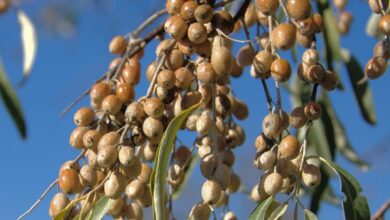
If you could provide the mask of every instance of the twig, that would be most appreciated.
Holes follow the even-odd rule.
[[[92,86],[86,90],[73,101],[60,113],[60,117],[62,117],[72,108],[79,102],[87,95],[88,95],[92,88]],[[113,71],[113,69],[111,69],[103,75],[98,79],[93,82],[93,85],[105,79],[107,75],[108,75],[110,71]]]
[[[251,43],[251,41],[249,40],[241,40],[233,38],[227,35],[221,30],[218,28],[216,30],[219,35],[221,35],[227,39],[229,39],[231,41],[241,43]]]
[[[245,1],[241,6],[239,10],[235,16],[234,16],[232,20],[233,20],[233,24],[234,24],[243,16],[244,16],[245,13],[247,9],[251,2],[251,0],[245,0]]]
[[[271,112],[272,110],[272,104],[273,100],[272,99],[267,85],[265,79],[261,79],[262,85],[263,88],[266,96],[267,102],[268,111]]]
[[[140,33],[152,23],[160,17],[166,14],[167,12],[167,10],[165,8],[160,10],[152,14],[152,15],[133,31],[127,35],[131,36],[130,37],[134,39],[137,38]]]
[[[212,153],[214,155],[216,155],[218,151],[218,143],[216,131],[216,102],[215,104],[216,94],[215,83],[213,83],[211,87],[212,99],[212,113],[211,111],[212,117],[212,123],[211,132],[212,146],[213,144]]]
[[[236,0],[223,0],[225,1],[221,1],[214,5],[213,8],[215,9],[216,8],[223,7],[228,4]]]
[[[318,89],[319,84],[317,83],[318,84],[314,84],[312,92],[310,99],[310,101],[313,101],[313,103],[316,99],[316,97]]]
[[[27,215],[31,213],[33,209],[37,207],[39,204],[49,192],[58,182],[58,177],[56,180],[52,182],[49,186],[39,198],[28,210],[17,218],[17,220],[21,220],[22,219]]]
[[[20,220],[24,218],[34,210],[42,201],[45,197],[50,191],[58,182],[58,177],[57,179],[53,181],[43,193],[33,205],[24,213],[17,218],[17,220]],[[83,150],[72,162],[73,163],[77,163],[84,155],[86,151],[87,150]]]
[[[155,70],[154,71],[152,80],[147,91],[146,98],[152,97],[151,96],[154,89],[154,87],[156,83],[158,74],[160,71],[160,70],[165,62],[167,58],[167,52],[169,51],[161,51],[162,54],[158,55],[160,56],[160,60]],[[173,40],[167,47],[167,50],[169,50],[175,45],[176,41]]]
[[[386,201],[374,214],[372,218],[372,220],[380,220],[384,219],[385,212],[390,208],[390,199]]]

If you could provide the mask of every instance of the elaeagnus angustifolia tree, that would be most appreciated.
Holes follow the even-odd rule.
[[[361,194],[362,188],[353,176],[334,163],[335,154],[342,154],[353,163],[362,168],[369,166],[358,157],[351,146],[328,93],[343,87],[335,63],[344,64],[363,117],[370,124],[377,123],[368,81],[378,78],[386,72],[390,51],[390,15],[388,11],[389,0],[369,0],[366,7],[373,12],[368,31],[379,40],[373,48],[372,56],[363,69],[354,56],[340,46],[339,36],[348,34],[355,13],[347,11],[347,0],[220,0],[166,0],[165,7],[155,13],[129,34],[115,36],[108,45],[108,51],[116,55],[103,76],[65,110],[64,114],[86,95],[91,105],[77,109],[74,115],[75,127],[68,141],[71,147],[81,152],[77,158],[64,162],[58,172],[58,177],[46,191],[58,184],[59,192],[52,197],[48,213],[52,219],[102,219],[106,214],[115,219],[143,219],[145,208],[151,206],[154,219],[175,219],[173,207],[181,207],[173,199],[179,196],[193,169],[199,169],[204,183],[196,190],[201,196],[201,201],[192,201],[193,206],[188,215],[189,219],[217,219],[216,209],[223,220],[234,220],[239,207],[229,206],[231,194],[242,193],[240,172],[234,166],[238,163],[251,163],[261,171],[251,174],[259,177],[257,183],[248,190],[248,196],[257,206],[247,217],[251,219],[281,219],[289,209],[295,218],[317,219],[315,214],[334,174],[340,179],[341,191],[344,195],[342,206],[344,219],[371,219],[367,199]],[[266,115],[251,128],[242,127],[239,121],[247,119],[250,109],[233,91],[244,85],[233,86],[231,82],[246,72],[262,85]],[[243,161],[236,160],[235,154],[246,139],[246,129],[256,129],[258,137],[247,142],[253,143],[253,158]],[[178,129],[197,134],[192,143],[183,143],[178,137]],[[135,89],[143,76],[151,83],[144,94],[135,94]],[[140,61],[146,53],[155,55],[156,59],[142,69]],[[165,20],[143,37],[138,36],[147,27],[161,20],[162,16]],[[4,13],[9,6],[9,0],[0,0],[0,13]],[[308,208],[300,201],[302,194],[309,195],[311,199]],[[146,47],[151,41],[159,41],[156,48]],[[286,88],[288,97],[282,97],[281,87]],[[47,193],[47,192],[21,218],[29,213]],[[287,109],[284,104],[291,101],[292,109]],[[240,48],[236,54],[232,54],[232,47]],[[304,48],[302,54],[298,54],[297,47]]]

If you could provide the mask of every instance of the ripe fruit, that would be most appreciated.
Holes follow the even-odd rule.
[[[129,219],[142,220],[143,218],[143,210],[140,205],[136,202],[132,202],[126,206],[125,211],[125,216]]]
[[[279,1],[277,0],[256,0],[257,8],[262,14],[267,15],[274,15],[274,14],[279,7]]]
[[[58,193],[54,195],[50,203],[49,214],[50,217],[53,218],[56,216],[68,205],[70,201],[68,197],[63,193]]]
[[[117,85],[116,89],[116,93],[117,97],[121,100],[121,102],[126,104],[130,102],[134,99],[134,90],[133,86],[129,83],[121,83]]]
[[[124,53],[126,50],[126,49],[128,42],[123,36],[115,36],[111,41],[109,45],[109,50],[111,53],[120,55]]]
[[[209,205],[200,203],[196,203],[192,208],[189,214],[188,219],[199,220],[209,219],[210,217],[211,211]]]
[[[261,152],[265,151],[268,147],[268,141],[266,137],[262,134],[261,134],[256,138],[255,142],[256,152]]]
[[[70,168],[68,169],[64,169],[64,170],[60,172],[60,174],[58,178],[58,185],[62,192],[69,194],[75,193],[79,187],[80,183],[79,175],[78,174],[76,170]]]
[[[295,128],[299,128],[303,127],[306,123],[307,122],[307,118],[304,111],[304,107],[302,106],[297,106],[299,107],[295,107],[290,114],[289,121],[290,125]]]
[[[314,64],[316,65],[312,65],[309,67],[308,68],[304,74],[306,80],[312,83],[319,83],[323,80],[325,73],[325,71],[321,64]]]
[[[367,63],[365,67],[365,72],[366,76],[370,79],[374,79],[378,78],[385,73],[385,72],[387,68],[387,61],[382,57],[373,57],[375,58],[371,58]]]
[[[286,135],[281,141],[278,148],[279,152],[281,158],[285,158],[289,159],[294,158],[298,155],[299,151],[300,148],[298,139],[294,136],[292,135]]]
[[[145,120],[142,127],[143,129],[144,134],[151,139],[158,139],[162,136],[163,130],[163,125],[160,120],[158,120],[152,117],[149,117],[145,119]]]
[[[295,43],[296,39],[296,26],[290,23],[283,23],[281,24],[280,24],[274,28],[271,34],[271,39],[273,43],[277,49],[286,50],[290,49]]]
[[[95,169],[90,165],[86,164],[80,170],[80,180],[82,185],[86,186],[91,187],[95,185],[97,181],[97,174]]]
[[[84,147],[83,142],[83,138],[84,134],[88,131],[88,128],[86,127],[76,127],[73,131],[70,136],[70,138],[69,142],[71,146],[77,149],[80,149]]]
[[[212,180],[216,181],[223,190],[227,189],[230,184],[231,178],[231,172],[230,168],[226,165],[222,163],[220,163],[216,168],[214,173],[212,177]]]
[[[110,94],[111,90],[110,86],[106,83],[104,82],[100,82],[96,84],[91,88],[90,96],[91,102],[97,103],[100,107],[100,103],[104,100],[103,99]]]
[[[118,150],[116,146],[114,145],[104,145],[103,147],[99,149],[97,156],[97,161],[98,165],[104,168],[109,168],[115,163],[118,158]]]
[[[95,119],[95,112],[91,109],[87,107],[82,107],[75,113],[74,118],[74,123],[78,126],[86,126],[91,124]]]
[[[231,211],[228,212],[224,215],[223,220],[237,220],[238,219],[236,215]]]
[[[271,65],[271,74],[274,79],[275,80],[281,82],[285,82],[290,78],[291,74],[291,68],[289,63],[287,60],[280,58],[278,58],[273,61]]]
[[[207,4],[204,4],[200,5],[195,9],[194,16],[197,22],[205,24],[206,23],[210,22],[213,16],[213,10],[211,6]]]
[[[321,105],[315,102],[309,102],[305,105],[304,110],[304,112],[307,118],[311,120],[315,120],[320,118],[322,114],[322,109]]]
[[[113,172],[109,177],[104,184],[104,194],[112,199],[116,199],[120,197],[125,190],[126,186],[126,178],[119,172]]]
[[[173,50],[169,51],[166,62],[165,63],[168,69],[175,70],[182,66],[183,66],[184,62],[184,55],[180,50],[176,49],[171,49]]]
[[[309,1],[310,0],[287,0],[285,4],[286,4],[286,8],[288,12],[288,13],[293,19],[298,20],[303,20],[309,17],[311,12],[311,5]]]
[[[330,91],[335,89],[337,85],[338,81],[338,78],[336,74],[332,71],[328,70],[324,75],[323,79],[320,83],[321,86],[326,90]]]
[[[167,20],[164,27],[166,31],[170,36],[176,40],[180,40],[185,36],[187,32],[188,26],[181,16],[177,15],[176,15],[167,19]]]
[[[319,59],[319,54],[317,50],[311,48],[306,50],[305,51],[302,56],[302,62],[308,66],[314,65],[314,64],[318,63]]]
[[[170,89],[173,87],[174,87],[176,79],[175,78],[174,72],[171,70],[166,69],[159,72],[157,78],[157,85],[165,89]]]
[[[124,166],[129,166],[133,164],[136,156],[135,157],[135,152],[134,148],[127,146],[122,146],[119,151],[118,156],[119,162]]]
[[[111,132],[104,134],[101,138],[98,143],[98,149],[99,151],[107,145],[117,145],[119,141],[120,137],[120,136],[117,132],[113,131],[114,132]]]
[[[320,170],[317,166],[310,164],[308,164],[304,166],[302,172],[302,180],[305,185],[309,187],[314,187],[318,185],[320,183],[321,179],[321,174]]]
[[[127,106],[125,113],[126,122],[129,123],[141,123],[146,116],[145,112],[144,111],[144,107],[142,103],[138,102],[133,102]]]
[[[188,39],[193,43],[196,44],[200,44],[204,42],[207,38],[207,31],[204,25],[200,23],[196,22],[190,25],[187,32]]]
[[[201,81],[206,84],[210,84],[214,82],[216,77],[216,73],[215,72],[212,64],[207,62],[203,62],[198,65],[196,71],[197,78]]]
[[[384,58],[385,59],[389,59],[390,57],[390,43],[386,40],[380,40],[376,45],[374,49],[374,57],[378,57],[379,56]]]
[[[181,8],[181,9],[180,13],[183,18],[183,19],[188,20],[193,20],[194,18],[195,11],[198,5],[196,2],[196,1],[191,0],[189,1],[184,2]]]
[[[181,89],[185,89],[189,87],[193,80],[193,74],[189,69],[185,67],[181,67],[174,71],[175,77],[175,86]]]
[[[181,7],[182,5],[184,0],[167,0],[165,5],[167,10],[170,15],[174,15],[180,13]]]
[[[253,61],[253,65],[256,75],[260,77],[261,79],[265,79],[269,77],[270,76],[270,72],[271,66],[274,60],[272,54],[266,50],[262,50],[257,53]]]
[[[145,184],[142,182],[136,179],[132,181],[126,186],[126,188],[125,192],[127,197],[134,200],[140,198],[144,193],[145,188]]]
[[[269,138],[272,139],[274,139],[278,137],[281,133],[283,128],[281,119],[280,118],[277,113],[269,113],[263,120],[262,127],[264,135]]]
[[[283,183],[283,178],[280,174],[275,172],[267,175],[264,180],[264,191],[269,195],[273,195],[277,193],[282,189]]]
[[[222,189],[218,183],[214,181],[210,180],[206,180],[202,186],[201,193],[203,201],[208,204],[212,205],[216,204],[219,200],[221,196],[222,192]]]
[[[250,45],[246,45],[242,47],[241,47],[238,53],[237,54],[236,60],[238,65],[242,67],[245,67],[250,65],[251,63],[252,65],[253,60],[256,55],[255,51],[253,49]]]
[[[255,159],[255,164],[257,168],[264,170],[266,170],[270,168],[275,164],[276,160],[276,156],[274,152],[270,151],[267,151],[263,153]]]
[[[225,47],[214,47],[212,51],[211,58],[211,64],[213,68],[216,73],[217,77],[218,78],[231,72],[233,66],[232,63],[232,58],[230,50]]]
[[[107,113],[111,115],[113,115],[117,114],[120,110],[122,106],[122,102],[120,98],[116,95],[109,95],[103,99],[102,104],[102,110]]]
[[[121,75],[121,79],[126,83],[130,83],[132,85],[136,85],[140,82],[141,66],[139,60],[137,59],[131,58],[128,63],[123,67]]]
[[[158,118],[162,116],[164,113],[164,105],[160,99],[153,97],[146,99],[143,105],[144,107],[145,113],[149,116],[154,118]]]

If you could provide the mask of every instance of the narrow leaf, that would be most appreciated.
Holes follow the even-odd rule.
[[[341,56],[340,55],[340,41],[335,18],[336,18],[334,15],[333,10],[328,0],[320,0],[317,2],[319,14],[320,13],[323,17],[324,31],[324,38],[326,49],[326,54],[328,65],[331,65],[333,60],[340,60]],[[329,66],[328,67],[332,69],[332,68],[333,67]]]
[[[334,131],[334,137],[337,150],[339,150],[344,157],[350,161],[358,166],[362,170],[367,170],[369,169],[369,165],[367,162],[360,158],[356,151],[353,149],[348,139],[348,137],[342,124],[340,119],[338,117],[332,106],[331,102],[327,96],[324,96],[322,100],[324,104],[325,108],[324,109],[330,119],[331,125]]]
[[[35,59],[37,48],[37,39],[35,29],[33,24],[30,19],[22,10],[18,10],[17,13],[18,22],[19,22],[21,30],[21,38],[23,46],[24,57],[23,68],[23,75],[25,78],[29,76],[30,73]]]
[[[343,55],[343,60],[347,69],[348,75],[353,88],[355,99],[356,99],[363,117],[368,123],[374,125],[377,119],[373,101],[372,92],[367,81],[363,83],[359,83],[365,76],[364,72],[361,66],[355,57],[347,51],[343,49],[342,57]]]
[[[360,185],[356,179],[350,174],[348,172],[331,161],[329,161],[321,157],[320,156],[320,160],[330,167],[333,171],[339,175],[341,184],[341,191],[345,194],[345,198],[343,202],[344,218],[350,220],[370,220],[370,211],[366,197],[361,195],[362,189]]]
[[[20,134],[23,139],[26,138],[26,127],[24,118],[20,104],[16,94],[9,81],[3,68],[3,66],[1,60],[0,61],[0,94],[7,110],[11,116],[14,122],[17,127]]]
[[[316,220],[318,219],[316,215],[314,213],[307,209],[304,209],[304,219],[307,220]]]
[[[249,218],[249,220],[265,220],[267,219],[267,215],[266,215],[269,208],[272,203],[273,203],[274,199],[271,195],[270,197],[258,204],[258,205],[255,209],[251,214]]]
[[[99,220],[103,219],[104,216],[109,210],[113,204],[114,200],[106,196],[104,196],[98,200],[93,207],[91,211],[92,211],[91,217],[88,219],[93,220]]]
[[[151,177],[151,187],[153,199],[153,211],[155,219],[159,220],[163,219],[164,214],[164,195],[166,184],[166,175],[169,157],[173,147],[174,141],[176,137],[177,132],[181,125],[188,115],[195,111],[200,107],[201,103],[199,103],[182,112],[176,117],[171,121],[163,135],[158,147],[153,171]]]
[[[282,218],[285,214],[287,210],[288,206],[288,205],[289,204],[285,203],[280,205],[274,210],[273,211],[268,219],[271,220],[278,220]]]
[[[175,200],[179,198],[184,189],[196,166],[197,162],[199,158],[197,155],[195,156],[192,157],[192,158],[189,166],[185,172],[185,176],[183,181],[182,184],[180,184],[179,188],[174,191],[172,195],[172,199]]]
[[[70,211],[73,207],[73,206],[66,209],[63,209],[60,213],[53,218],[53,220],[62,220],[66,219],[66,218],[68,215]]]
[[[327,139],[326,134],[325,128],[322,120],[317,120],[315,121],[314,121],[308,136],[308,142],[315,147],[316,150],[319,156],[321,156],[327,159],[328,160],[332,160],[332,155],[330,151],[329,146],[330,146]]]

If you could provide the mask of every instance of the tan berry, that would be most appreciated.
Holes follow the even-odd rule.
[[[265,79],[269,77],[270,76],[270,72],[271,66],[274,60],[272,54],[266,50],[263,50],[258,52],[253,61],[253,64],[254,70],[257,76],[258,76],[262,79]]]
[[[116,95],[110,95],[106,97],[105,97],[102,103],[102,110],[107,113],[111,115],[113,115],[117,114],[120,110],[122,106],[122,102],[120,98]]]
[[[290,125],[295,128],[300,128],[304,126],[306,124],[307,120],[307,116],[305,115],[304,108],[303,106],[298,106],[293,109],[290,114],[289,121]]]
[[[119,99],[120,99],[122,103],[127,103],[131,102],[134,98],[134,90],[133,86],[129,83],[121,83],[117,85],[116,90],[116,94]]]
[[[161,137],[163,132],[163,125],[160,120],[156,119],[152,117],[147,117],[143,123],[143,131],[146,136],[152,139],[157,139]]]
[[[79,175],[78,174],[76,170],[69,168],[70,169],[65,169],[62,171],[61,172],[58,178],[58,185],[62,192],[66,193],[67,194],[72,194],[76,192],[79,187],[80,183]]]
[[[62,193],[56,193],[51,200],[50,205],[49,211],[49,215],[52,219],[53,218],[59,214],[69,203],[70,201],[66,194]]]
[[[211,64],[217,76],[217,79],[231,72],[233,66],[232,63],[232,58],[230,50],[225,47],[214,47],[212,51],[211,58]]]
[[[259,169],[266,170],[270,168],[275,164],[276,160],[276,156],[274,152],[270,151],[266,151],[257,157],[254,162],[256,167]]]
[[[280,24],[274,28],[271,34],[272,41],[275,46],[277,49],[286,50],[290,49],[295,44],[296,38],[296,33],[297,33],[295,25],[294,25],[290,23],[284,23]]]
[[[221,187],[217,182],[209,180],[206,180],[202,186],[201,194],[204,202],[209,204],[212,205],[216,204],[219,200],[221,196],[222,192],[222,188]]]
[[[95,168],[90,165],[87,164],[81,167],[79,174],[80,172],[80,176],[81,184],[83,184],[85,186],[91,187],[95,185],[97,181],[97,174]]]
[[[253,60],[256,55],[255,51],[253,49],[250,45],[246,45],[246,46],[241,47],[238,53],[237,52],[236,60],[238,65],[242,67],[245,67],[250,65],[251,63],[252,65]]]
[[[291,68],[289,63],[287,60],[280,58],[278,58],[273,61],[271,65],[271,74],[274,79],[275,80],[281,82],[285,82],[290,78],[291,74]]]
[[[279,144],[278,150],[281,158],[285,158],[290,159],[294,158],[298,155],[299,151],[300,148],[298,139],[294,136],[292,135],[288,135],[284,137],[283,138]]]
[[[256,0],[257,8],[262,14],[267,15],[274,15],[274,14],[279,7],[279,1],[277,0]]]
[[[304,166],[302,172],[302,180],[305,185],[309,187],[314,187],[318,185],[320,183],[321,179],[321,174],[320,170],[317,166],[310,164],[308,164]]]
[[[157,85],[165,89],[170,89],[174,87],[176,79],[175,80],[175,75],[173,71],[172,70],[164,69],[166,70],[162,70],[158,73],[157,80]]]
[[[211,6],[207,4],[203,4],[201,5],[200,5],[195,9],[194,16],[197,22],[205,24],[206,23],[210,22],[212,18],[213,14],[213,10]]]
[[[145,112],[144,111],[144,107],[142,103],[138,102],[132,102],[126,109],[125,114],[126,122],[129,123],[141,123],[146,116]]]
[[[193,80],[193,74],[189,69],[185,67],[181,67],[181,68],[176,69],[174,73],[176,81],[175,82],[175,86],[182,89],[185,89],[189,87]]]
[[[311,120],[315,120],[320,118],[322,114],[322,108],[320,104],[316,102],[309,102],[305,105],[304,110],[304,112],[307,118]]]
[[[387,68],[387,62],[384,58],[380,57],[373,57],[375,58],[371,58],[367,63],[365,67],[365,72],[366,76],[370,79],[374,79],[378,78],[384,74]]]
[[[100,149],[99,150],[97,156],[97,161],[98,165],[104,168],[109,168],[117,161],[118,157],[118,150],[116,146],[114,145],[106,145]]]
[[[92,101],[97,103],[101,103],[105,97],[109,95],[111,91],[111,89],[109,85],[107,83],[103,82],[100,82],[96,84],[91,88],[90,95],[91,102]]]
[[[80,149],[84,147],[83,142],[83,138],[84,134],[88,131],[88,128],[86,127],[78,127],[74,129],[70,136],[70,138],[69,142],[71,146],[77,149]]]
[[[297,20],[301,20],[305,19],[310,16],[311,10],[311,5],[309,0],[287,0],[285,4],[286,4],[286,8],[289,14],[293,19]]]
[[[187,32],[188,39],[193,43],[196,44],[200,44],[204,42],[207,38],[207,31],[204,25],[200,23],[196,22],[190,25]]]
[[[167,0],[165,5],[167,10],[169,14],[174,15],[180,13],[181,7],[184,1],[185,0]]]
[[[334,90],[336,87],[338,83],[338,78],[336,74],[332,71],[328,70],[324,75],[323,79],[320,83],[321,87],[326,90],[329,91]]]
[[[166,62],[165,62],[168,69],[175,70],[183,66],[184,62],[184,55],[181,51],[177,49],[172,49],[168,54]]]
[[[180,13],[183,18],[183,19],[188,20],[193,20],[195,15],[195,11],[198,6],[198,5],[195,0],[192,0],[184,2],[181,8],[181,12]]]
[[[111,53],[120,55],[124,53],[126,50],[126,49],[128,42],[123,36],[115,36],[111,41],[109,45],[109,50]]]
[[[268,175],[267,175],[264,180],[264,191],[269,195],[273,195],[277,193],[282,189],[283,183],[283,177],[278,173],[272,173]]]
[[[106,196],[111,198],[112,199],[116,199],[120,197],[123,193],[125,191],[126,185],[126,178],[119,172],[113,172],[108,178],[104,184],[104,192]]]
[[[118,154],[118,158],[121,165],[125,166],[129,166],[133,164],[135,160],[136,154],[135,156],[135,151],[133,147],[126,146],[122,146],[119,151]]]
[[[281,119],[280,118],[277,113],[269,113],[263,120],[262,127],[264,135],[269,138],[272,139],[274,139],[278,137],[281,133],[283,128]]]
[[[89,129],[83,136],[83,145],[84,147],[89,149],[96,150],[97,148],[98,143],[101,137],[102,136],[100,132],[94,129]]]

